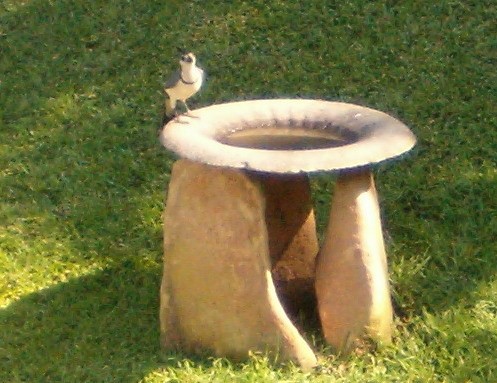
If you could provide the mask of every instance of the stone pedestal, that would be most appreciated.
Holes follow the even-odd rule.
[[[288,178],[272,180],[257,177],[240,170],[220,168],[182,160],[175,164],[172,172],[164,217],[164,274],[161,289],[161,325],[162,343],[167,348],[181,347],[191,351],[209,350],[220,356],[227,356],[237,359],[247,357],[250,351],[266,351],[281,360],[293,360],[307,370],[316,364],[316,357],[285,312],[275,289],[275,280],[285,301],[292,304],[304,300],[313,284],[314,261],[317,251],[317,242],[306,177],[296,176],[294,189],[289,186],[293,183]],[[281,191],[285,191],[285,198],[277,199]],[[288,297],[297,297],[295,302]],[[294,202],[296,209],[290,209]],[[288,232],[283,227],[291,228]]]
[[[272,274],[279,298],[287,312],[293,317],[297,316],[300,311],[311,311],[315,305],[314,275],[315,269],[315,257],[319,250],[314,213],[311,197],[309,181],[307,175],[269,175],[253,174],[253,178],[262,184],[263,195],[265,203],[265,220],[268,233],[268,243]]]
[[[347,352],[353,347],[356,340],[365,335],[379,342],[387,343],[391,340],[392,310],[389,289],[387,267],[377,196],[372,175],[368,170],[345,173],[338,178],[333,198],[326,237],[318,258],[316,276],[316,290],[319,304],[318,305],[322,326],[326,340],[339,352]]]
[[[292,322],[299,310],[315,303],[314,282],[316,287],[318,308],[326,340],[339,352],[348,352],[357,340],[365,335],[381,342],[390,342],[392,318],[387,269],[377,197],[372,174],[368,171],[343,173],[337,180],[326,237],[317,262],[317,271],[314,277],[315,259],[318,249],[314,217],[310,196],[309,182],[306,175],[273,176],[211,166],[180,159],[173,167],[164,215],[164,272],[161,290],[161,325],[162,343],[167,348],[179,347],[193,351],[209,350],[220,356],[229,356],[236,359],[247,357],[249,351],[265,351],[282,360],[293,360],[308,369],[316,364],[314,353]]]

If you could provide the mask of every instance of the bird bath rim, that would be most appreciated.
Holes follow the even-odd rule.
[[[403,123],[384,113],[370,108],[348,103],[319,100],[297,99],[272,99],[234,102],[214,105],[192,111],[187,115],[182,115],[166,124],[160,135],[161,144],[181,156],[194,161],[216,166],[246,169],[263,172],[289,174],[340,170],[368,166],[397,156],[411,149],[416,144],[416,139],[412,132]],[[261,147],[229,142],[230,136],[259,129],[285,130],[290,136],[297,132],[308,132],[307,137],[321,134],[330,136],[329,145],[294,148],[282,146],[273,148]],[[284,138],[283,142],[297,143],[295,139]],[[343,141],[333,143],[331,136]]]

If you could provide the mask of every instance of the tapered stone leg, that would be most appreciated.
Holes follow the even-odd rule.
[[[380,219],[379,205],[372,175],[369,171],[346,173],[340,176],[336,184],[325,241],[318,257],[316,276],[316,289],[319,312],[326,340],[339,352],[345,353],[351,350],[356,340],[365,335],[379,342],[389,342],[391,338],[392,310],[389,288],[386,258]]]
[[[315,306],[315,295],[314,282],[315,260],[319,249],[317,240],[315,220],[309,182],[307,175],[264,175],[259,177],[262,183],[266,205],[266,222],[268,233],[269,251],[272,267],[272,274],[280,300],[288,313],[294,316],[302,312],[314,312]]]
[[[181,347],[191,351],[210,350],[220,356],[239,358],[247,357],[250,351],[266,351],[282,360],[291,359],[307,370],[316,364],[315,355],[287,316],[277,296],[272,278],[265,218],[265,201],[260,182],[241,171],[209,166],[180,159],[175,165],[172,172],[164,217],[164,272],[161,293],[161,332],[163,345],[167,348]]]

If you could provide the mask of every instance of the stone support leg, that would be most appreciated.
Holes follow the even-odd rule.
[[[318,257],[316,273],[316,290],[319,311],[325,338],[337,351],[346,353],[353,347],[356,340],[365,335],[379,342],[389,342],[391,338],[392,310],[389,288],[386,258],[382,233],[377,195],[372,174],[368,170],[360,172],[349,172],[341,175],[336,184],[325,241]]]
[[[315,308],[315,295],[314,282],[315,260],[319,249],[308,175],[263,175],[259,178],[263,186],[266,203],[266,223],[268,232],[269,252],[272,265],[272,274],[279,297],[288,313],[294,316],[301,313],[313,313]]]
[[[315,355],[287,316],[277,296],[272,277],[265,214],[265,199],[260,182],[242,171],[204,165],[180,159],[173,167],[164,216],[164,272],[161,290],[161,332],[163,345],[167,348],[181,347],[191,351],[209,350],[220,356],[243,358],[248,356],[249,351],[267,351],[280,358],[293,360],[307,370],[316,364]]]

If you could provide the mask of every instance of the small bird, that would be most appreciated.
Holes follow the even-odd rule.
[[[203,70],[196,65],[196,56],[191,52],[183,53],[179,62],[181,68],[173,74],[164,85],[165,91],[167,93],[168,97],[165,102],[165,110],[164,123],[170,120],[177,115],[176,107],[177,101],[181,101],[184,105],[188,114],[190,111],[185,101],[199,91],[202,85],[204,74]]]

